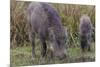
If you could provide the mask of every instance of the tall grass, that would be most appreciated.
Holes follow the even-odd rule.
[[[10,38],[11,42],[11,47],[23,46],[27,43],[25,42],[28,42],[28,37],[26,23],[27,21],[25,15],[26,6],[25,8],[26,4],[25,2],[17,2],[13,0],[11,0],[11,9],[10,7],[11,13],[11,20],[10,24],[11,22],[10,26],[10,30],[11,36],[10,35],[11,39]]]
[[[63,26],[67,27],[68,31],[69,40],[69,44],[72,46],[77,46],[79,43],[78,29],[79,23],[79,19],[81,15],[85,14],[89,15],[93,25],[95,28],[95,6],[89,5],[83,5],[67,4],[60,4],[56,3],[58,4],[52,4],[54,7],[58,12],[61,18]],[[28,4],[31,2],[19,2],[21,1],[17,2],[19,1],[16,2],[15,0],[11,0],[11,9],[10,7],[11,15],[10,29],[11,37],[10,35],[11,39],[10,38],[11,42],[11,46],[12,48],[17,47],[30,45],[28,44],[29,42],[27,29],[28,29],[26,26],[27,21],[26,19],[25,12],[28,6]],[[95,32],[94,30],[93,39],[95,39]]]

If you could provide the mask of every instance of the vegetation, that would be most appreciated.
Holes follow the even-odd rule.
[[[56,60],[49,58],[49,57],[48,55],[45,59],[45,61],[41,60],[40,48],[39,47],[38,48],[39,44],[37,44],[36,48],[35,51],[36,49],[36,54],[35,61],[32,60],[31,46],[27,46],[26,48],[26,46],[22,47],[18,47],[14,49],[11,49],[10,53],[12,54],[10,54],[11,60],[11,65],[12,67],[17,66],[22,66],[31,65],[46,64],[57,64],[61,63],[59,64],[64,63],[69,63],[84,62],[95,61],[95,52],[94,45],[93,43],[92,50],[93,51],[89,52],[81,53],[81,49],[78,47],[72,47],[68,48],[68,57],[67,58],[62,60],[56,59]]]
[[[63,26],[67,27],[68,31],[69,40],[68,43],[69,46],[68,51],[68,59],[65,59],[61,61],[59,60],[53,61],[55,60],[51,60],[48,58],[46,59],[44,63],[45,64],[60,63],[78,62],[85,61],[94,61],[95,59],[95,46],[94,48],[95,42],[95,30],[93,33],[93,38],[92,36],[93,40],[93,44],[92,48],[93,48],[91,52],[86,52],[83,57],[83,53],[81,53],[80,46],[80,41],[78,33],[79,19],[81,15],[85,14],[89,15],[91,20],[94,27],[95,29],[95,6],[91,5],[82,5],[66,4],[60,4],[56,3],[58,4],[52,4],[54,7],[58,12],[61,18]],[[11,61],[11,65],[29,65],[44,64],[40,62],[42,60],[38,59],[41,58],[40,55],[40,45],[39,45],[40,43],[37,38],[36,42],[37,41],[36,43],[37,44],[36,46],[36,50],[35,48],[37,55],[35,61],[36,62],[32,61],[31,48],[30,43],[28,37],[26,22],[27,23],[25,12],[27,7],[30,2],[18,2],[18,1],[16,2],[15,0],[11,0],[11,4],[10,7],[11,5],[10,12],[11,10],[10,32],[11,51],[10,52]]]

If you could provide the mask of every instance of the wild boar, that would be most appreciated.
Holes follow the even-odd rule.
[[[51,50],[53,54],[53,56],[60,58],[62,58],[66,57],[67,53],[66,52],[65,42],[66,44],[66,36],[64,28],[61,22],[61,19],[56,9],[51,5],[47,3],[39,2],[34,2],[30,3],[27,9],[27,17],[29,29],[28,33],[29,31],[29,38],[31,42],[32,46],[32,53],[34,58],[35,54],[35,49],[34,51],[35,47],[35,37],[36,33],[38,35],[40,40],[42,44],[41,43],[42,47],[42,51],[41,49],[42,52],[41,53],[43,58],[46,54],[47,49],[47,45],[49,45]],[[50,44],[47,44],[46,41],[49,40]]]
[[[92,32],[93,27],[89,16],[85,15],[83,15],[83,17],[82,15],[80,19],[79,30],[80,40],[82,51],[85,51],[83,50],[88,49],[89,52],[90,50],[91,42],[92,36],[91,38]]]

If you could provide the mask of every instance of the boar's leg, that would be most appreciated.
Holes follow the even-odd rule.
[[[87,41],[88,39],[87,46],[88,51],[91,51],[91,45],[90,47],[91,43],[91,34],[90,32],[87,36]]]
[[[41,44],[42,42],[41,49],[42,49],[41,54],[43,58],[46,54],[47,46],[46,45],[45,38],[42,36],[40,36]]]
[[[83,39],[81,39],[81,47],[83,52],[85,51],[87,45],[87,40],[83,38]],[[82,38],[82,37],[81,37]]]
[[[87,47],[88,51],[91,51],[91,46],[90,48],[91,43],[89,39]]]
[[[90,44],[88,47],[88,51],[91,51]]]
[[[32,49],[32,55],[34,59],[35,57],[35,33],[29,32],[29,38],[31,43]]]

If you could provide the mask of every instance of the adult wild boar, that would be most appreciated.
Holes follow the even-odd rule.
[[[90,50],[91,42],[92,36],[91,38],[93,28],[92,25],[91,21],[89,17],[90,16],[84,15],[82,16],[81,16],[80,20],[79,31],[81,43],[82,52],[83,51],[86,49],[88,49],[89,52]]]
[[[47,46],[48,45],[49,45],[52,52],[53,56],[60,58],[62,58],[66,57],[66,49],[65,47],[66,37],[64,29],[61,23],[61,20],[59,14],[57,12],[50,4],[41,2],[34,2],[30,3],[28,8],[27,11],[27,16],[28,24],[30,28],[28,32],[29,32],[29,38],[31,42],[32,46],[32,53],[34,58],[35,54],[35,49],[34,51],[35,47],[35,43],[34,39],[35,41],[35,37],[36,33],[38,35],[41,42],[42,47],[42,51],[41,53],[43,58],[46,54]],[[46,43],[47,40],[51,43],[49,44]]]

